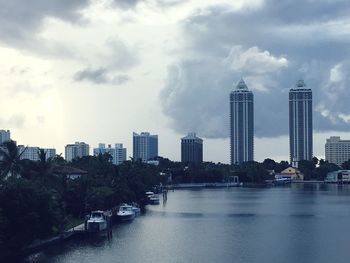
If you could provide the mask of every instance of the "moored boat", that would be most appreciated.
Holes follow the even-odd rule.
[[[122,221],[130,221],[134,219],[135,217],[135,211],[133,210],[133,206],[126,204],[122,204],[124,205],[121,205],[117,214],[118,218]]]
[[[110,218],[111,216],[108,212],[100,211],[102,210],[98,210],[96,211],[92,211],[88,217],[87,216],[86,225],[86,230],[89,232],[99,232],[103,231],[108,230],[110,222]]]
[[[155,205],[160,204],[160,200],[158,195],[156,194],[154,194],[148,198],[149,200],[149,204]]]

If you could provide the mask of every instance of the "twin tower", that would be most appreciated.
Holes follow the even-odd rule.
[[[238,84],[235,90],[230,93],[230,140],[231,164],[239,164],[243,162],[254,160],[254,95],[248,88],[243,79],[241,79]],[[307,88],[303,80],[299,80],[295,87],[291,88],[289,92],[289,133],[290,155],[290,162],[297,162],[303,160],[311,160],[312,156],[313,142],[312,105],[312,93],[311,89]]]

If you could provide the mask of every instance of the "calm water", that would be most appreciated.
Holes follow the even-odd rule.
[[[167,204],[147,207],[147,215],[139,217],[132,223],[121,224],[114,227],[112,240],[73,240],[60,247],[54,248],[39,255],[35,262],[55,262],[59,263],[78,262],[94,263],[117,262],[202,262],[260,262],[315,262],[319,263],[340,262],[350,263],[350,186],[341,186],[299,185],[285,188],[255,189],[244,188],[189,190],[178,190],[169,193]]]

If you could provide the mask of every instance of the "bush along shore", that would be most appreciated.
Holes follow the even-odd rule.
[[[273,179],[272,171],[279,172],[288,167],[288,162],[283,161],[279,163],[267,158],[263,163],[249,162],[233,166],[225,164],[207,162],[199,164],[173,162],[165,158],[157,157],[158,165],[145,164],[138,160],[126,161],[122,164],[117,166],[112,164],[110,155],[88,156],[67,162],[60,156],[48,160],[44,151],[39,152],[39,160],[35,162],[21,158],[22,154],[12,140],[3,144],[0,148],[0,262],[9,259],[14,260],[16,256],[20,256],[23,249],[40,240],[49,239],[82,222],[85,215],[94,210],[107,210],[122,203],[137,202],[143,208],[146,202],[145,192],[160,184],[228,182],[234,176],[238,176],[240,181],[255,184],[262,184],[266,180]],[[311,162],[305,161],[300,168],[309,179],[323,179],[327,172],[338,168],[321,160],[316,169],[315,159]]]

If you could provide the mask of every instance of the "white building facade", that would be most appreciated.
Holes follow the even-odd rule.
[[[56,155],[56,149],[50,148],[50,149],[41,148],[37,147],[27,147],[23,145],[18,145],[18,152],[20,155],[20,159],[27,159],[33,161],[38,161],[39,159],[39,153],[41,149],[42,149],[45,151],[46,155],[46,160],[50,158],[54,158]]]
[[[75,144],[69,144],[65,146],[65,158],[67,162],[71,161],[76,158],[79,158],[90,155],[89,154],[89,144],[87,144],[83,142],[75,142]]]
[[[344,162],[349,160],[350,158],[350,140],[343,140],[338,136],[333,136],[326,140],[325,149],[325,158],[329,163],[333,163],[339,166],[341,166]]]
[[[107,153],[111,155],[113,164],[118,165],[122,164],[127,158],[127,149],[125,148],[123,148],[123,144],[119,143],[114,145],[116,147],[112,148],[110,144],[106,148],[105,144],[101,143],[100,143],[98,147],[93,149],[93,154],[94,156],[98,156],[99,154],[103,154]]]
[[[140,134],[138,134],[134,132],[133,135],[133,158],[135,161],[138,160],[142,160],[142,162],[146,162],[158,156],[158,135],[152,135],[148,132],[143,132]]]

